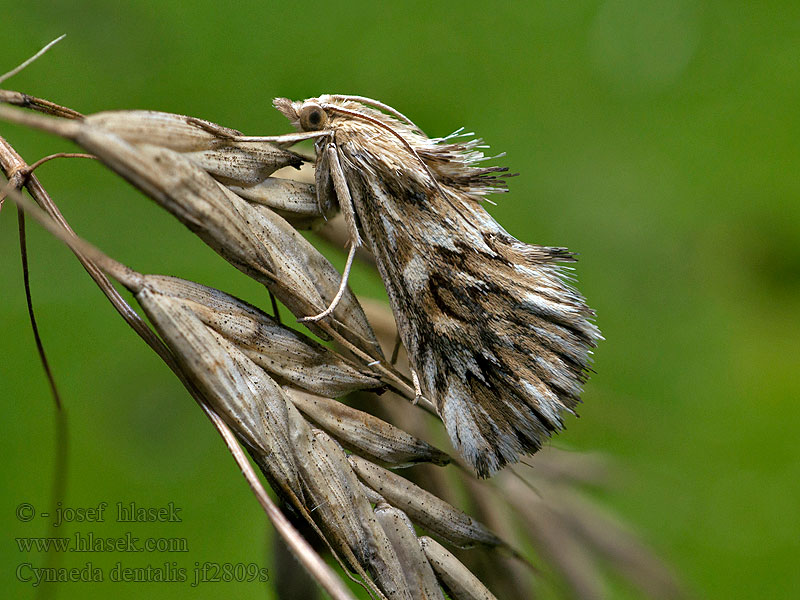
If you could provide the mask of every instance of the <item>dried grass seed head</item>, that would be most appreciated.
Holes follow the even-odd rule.
[[[183,115],[153,111],[132,111],[103,112],[89,115],[84,119],[85,123],[116,135],[133,145],[150,145],[173,150],[182,154],[223,183],[247,187],[259,183],[278,169],[289,166],[298,168],[303,160],[301,156],[268,143],[239,143],[233,139],[241,135],[239,131],[221,126],[211,122]]]

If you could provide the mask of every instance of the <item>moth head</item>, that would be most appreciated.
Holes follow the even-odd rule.
[[[328,115],[321,105],[314,101],[305,101],[298,111],[300,127],[304,131],[317,131],[325,129],[329,123],[329,119]]]

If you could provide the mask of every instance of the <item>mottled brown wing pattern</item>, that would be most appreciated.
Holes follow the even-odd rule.
[[[575,260],[564,249],[525,245],[506,233],[476,201],[440,182],[451,195],[447,201],[431,185],[416,185],[413,178],[394,177],[372,159],[372,174],[361,165],[365,141],[351,138],[337,144],[361,229],[372,250],[398,323],[400,334],[425,395],[436,403],[454,445],[482,477],[518,460],[521,454],[536,452],[551,433],[562,427],[562,412],[572,411],[579,399],[589,360],[588,349],[595,345],[600,333],[589,320],[593,314],[580,294],[565,282],[557,262]]]

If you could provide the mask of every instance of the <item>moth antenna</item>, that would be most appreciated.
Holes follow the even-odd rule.
[[[392,107],[381,102],[364,96],[354,95],[342,95],[336,94],[328,96],[334,99],[348,101],[348,100],[357,102],[380,109],[398,118],[414,128],[419,132],[424,134],[421,128],[402,113]]]
[[[322,109],[328,109],[338,113],[361,119],[369,122],[388,131],[393,135],[400,140],[404,147],[414,156],[425,171],[443,198],[450,202],[449,196],[445,192],[427,165],[407,140],[390,126],[372,117],[353,111],[328,104],[324,104]],[[458,208],[453,205],[454,208]]]
[[[265,142],[292,145],[298,142],[321,137],[326,137],[331,135],[329,131],[320,130],[322,131],[304,131],[285,134],[274,136],[234,136],[227,134],[223,137],[232,142],[257,143]],[[202,128],[212,133],[216,133],[216,129],[207,127],[203,125]]]

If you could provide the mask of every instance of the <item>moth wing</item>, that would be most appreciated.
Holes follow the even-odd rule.
[[[418,374],[425,396],[436,404],[453,444],[481,476],[488,476],[506,464],[519,461],[520,455],[537,451],[551,433],[563,427],[562,416],[577,405],[590,360],[590,351],[600,337],[584,298],[566,281],[560,262],[574,261],[573,255],[560,248],[526,245],[510,235],[475,201],[463,194],[449,193],[446,199],[432,187],[369,171],[370,162],[360,162],[361,146],[350,150],[345,145],[339,156],[362,231],[373,253],[412,366]]]

